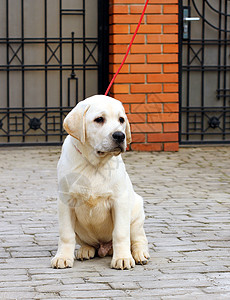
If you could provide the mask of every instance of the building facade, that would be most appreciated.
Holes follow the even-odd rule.
[[[43,0],[20,0],[16,2],[9,0],[0,0],[0,7],[0,135],[0,145],[61,144],[66,134],[62,127],[63,119],[73,106],[80,101],[91,95],[105,92],[109,82],[120,65],[136,27],[146,0]],[[179,145],[224,144],[230,143],[230,88],[229,61],[230,5],[228,0],[150,0],[139,31],[126,61],[110,91],[110,95],[122,101],[131,125],[133,142],[130,146],[130,150],[147,151],[178,151]]]

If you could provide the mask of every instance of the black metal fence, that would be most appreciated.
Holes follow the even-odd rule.
[[[211,144],[230,143],[230,78],[229,74],[230,68],[230,46],[230,2],[227,0],[180,0],[180,26],[181,30],[180,37],[180,107],[180,144]]]
[[[14,1],[6,0],[1,0],[1,16],[0,59],[0,82],[1,87],[0,96],[0,145],[60,144],[66,134],[63,130],[62,125],[64,117],[77,102],[93,94],[105,92],[108,82],[108,1],[80,0],[73,1],[53,0],[42,0],[36,1],[20,0],[15,3],[19,6],[14,7]],[[40,9],[40,23],[31,23],[37,14],[36,7]],[[32,24],[36,30],[41,32],[36,35],[28,29],[28,24]],[[87,27],[91,27],[96,34],[91,34]],[[12,23],[16,13],[17,23]],[[86,10],[92,9],[90,13]],[[55,19],[52,23],[51,17]],[[70,25],[66,26],[69,21]]]

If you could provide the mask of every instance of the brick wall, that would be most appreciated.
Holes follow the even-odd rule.
[[[110,95],[122,101],[125,107],[131,126],[133,143],[131,145],[131,150],[150,151],[178,151],[178,124],[179,120],[178,87],[178,0],[150,0],[145,15],[126,62],[112,87]],[[126,51],[140,17],[145,1],[146,0],[110,0],[110,79],[120,65]]]

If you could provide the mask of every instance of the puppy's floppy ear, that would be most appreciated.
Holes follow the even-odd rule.
[[[132,142],[131,133],[130,126],[127,116],[126,117],[126,127],[125,131],[126,135],[126,140],[127,144],[130,144]]]
[[[85,116],[90,106],[84,103],[84,100],[83,102],[79,102],[69,113],[65,118],[63,124],[64,129],[66,130],[68,134],[69,134],[83,143],[85,143],[85,138],[86,134],[85,129]]]

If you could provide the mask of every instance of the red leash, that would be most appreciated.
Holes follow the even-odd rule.
[[[125,62],[126,59],[129,53],[131,47],[135,38],[142,21],[143,17],[145,13],[145,11],[147,7],[149,0],[146,0],[145,6],[144,7],[138,24],[132,38],[127,50],[127,51],[117,71],[113,77],[105,93],[105,95],[106,97],[110,89],[122,67]]]

